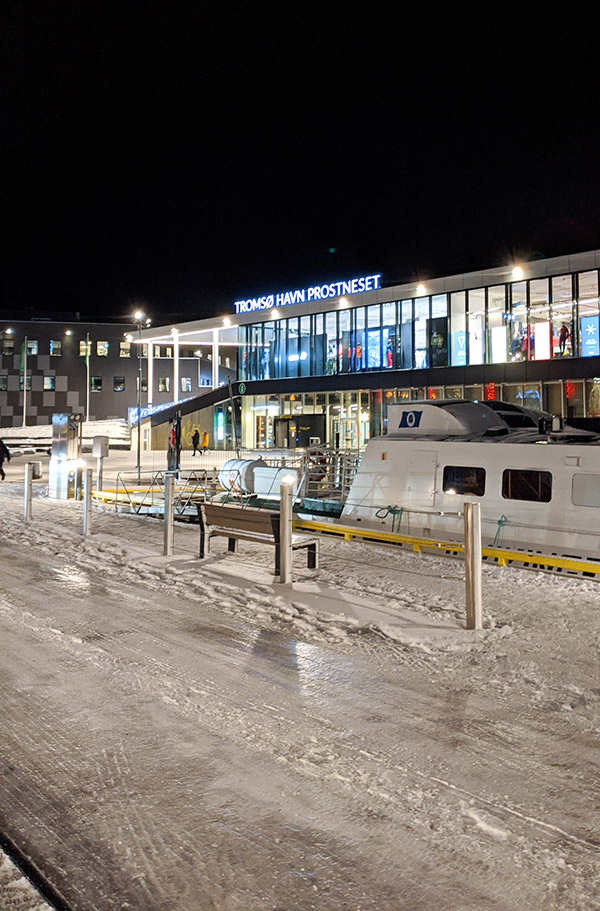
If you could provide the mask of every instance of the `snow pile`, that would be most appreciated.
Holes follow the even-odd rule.
[[[52,911],[51,907],[43,900],[32,885],[14,865],[4,852],[0,848],[0,900],[3,911]]]

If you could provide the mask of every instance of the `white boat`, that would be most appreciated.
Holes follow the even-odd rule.
[[[540,428],[534,412],[515,407],[454,400],[434,402],[415,402],[389,406],[389,434],[369,440],[344,506],[340,523],[399,534],[455,542],[463,539],[463,505],[467,500],[481,503],[483,544],[571,558],[600,559],[600,436],[560,425],[548,415],[540,415]]]

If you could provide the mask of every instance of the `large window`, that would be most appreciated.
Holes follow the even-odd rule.
[[[552,277],[551,284],[551,294],[552,298],[551,311],[551,357],[557,357],[573,356],[573,337],[574,333],[573,312],[573,281],[571,275]]]
[[[114,376],[113,379],[113,388],[114,392],[125,392],[125,377],[119,376]]]
[[[27,373],[26,382],[26,391],[31,391],[32,385],[31,381],[32,379],[30,373]],[[24,380],[23,375],[19,375],[19,390],[23,392],[24,384]]]
[[[488,288],[488,340],[487,345],[488,363],[505,363],[507,359],[508,346],[507,329],[506,285],[500,285]]]
[[[443,490],[445,493],[465,495],[484,496],[485,490],[486,473],[484,468],[461,466],[445,466],[443,470]]]
[[[382,354],[381,309],[379,304],[367,307],[367,369],[381,369],[382,363]]]
[[[401,369],[410,369],[413,365],[413,334],[414,330],[413,321],[413,302],[410,298],[402,301],[400,306],[401,312],[401,333],[400,346],[401,356],[399,365]]]
[[[97,356],[102,357],[108,357],[109,349],[109,343],[106,341],[97,341],[96,346],[96,352]]]
[[[548,360],[551,355],[551,328],[549,294],[549,284],[547,279],[538,279],[530,281],[530,317],[529,340],[529,360]]]
[[[428,331],[430,312],[430,300],[427,296],[426,298],[417,298],[414,302],[414,365],[417,369],[429,367],[428,356]]]
[[[572,479],[572,501],[574,505],[590,507],[600,508],[600,475],[583,473],[575,473]]]
[[[528,345],[528,314],[527,291],[527,283],[523,281],[514,283],[510,286],[511,306],[509,333],[509,360],[514,361],[519,361],[527,359]]]
[[[469,364],[484,364],[484,333],[485,311],[485,288],[480,288],[468,291],[468,323],[469,345]]]
[[[396,334],[397,321],[395,301],[382,304],[382,334],[383,368],[392,368],[397,365],[398,341]]]
[[[43,377],[43,391],[55,391],[55,376],[47,375]]]
[[[325,316],[326,346],[326,362],[325,369],[327,374],[333,374],[336,372],[337,356],[337,314],[334,312],[327,312]]]
[[[2,354],[6,356],[11,356],[14,354],[14,350],[15,346],[14,339],[2,339]]]
[[[102,392],[102,376],[91,376],[90,381],[90,388],[91,392]]]
[[[578,274],[578,297],[579,325],[574,327],[575,331],[579,330],[579,345],[574,341],[574,350],[584,357],[600,355],[600,327],[598,293],[598,273],[595,271]]]
[[[119,347],[119,357],[131,357],[131,343],[127,341],[121,341]]]
[[[466,308],[466,292],[451,293],[450,302],[451,355],[451,362],[452,366],[465,366],[467,362]]]
[[[50,356],[61,356],[62,352],[62,344],[61,340],[50,340],[49,350]]]
[[[506,499],[537,502],[547,502],[551,501],[552,485],[552,476],[550,472],[544,471],[517,469],[507,469],[503,471],[502,482],[502,496]]]
[[[429,338],[429,342],[431,354],[431,367],[444,366],[448,365],[448,307],[446,294],[435,295],[431,299],[431,314]]]

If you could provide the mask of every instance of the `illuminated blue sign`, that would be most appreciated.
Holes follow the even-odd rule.
[[[453,333],[452,340],[452,366],[466,366],[466,331],[457,331]]]
[[[380,288],[380,273],[344,281],[340,281],[276,294],[265,295],[245,300],[238,300],[234,304],[236,314],[252,312],[258,310],[266,310],[276,307],[282,307],[294,304],[315,301],[376,290]]]
[[[600,342],[599,319],[598,315],[581,317],[580,323],[581,345],[581,352],[582,356],[600,356]]]

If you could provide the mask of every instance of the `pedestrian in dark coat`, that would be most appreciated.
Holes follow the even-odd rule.
[[[11,457],[10,453],[4,442],[0,438],[0,479],[3,481],[5,478],[5,473],[3,469],[3,464],[5,460],[10,461]]]
[[[192,435],[193,457],[199,449],[200,437],[198,429],[196,429]]]

